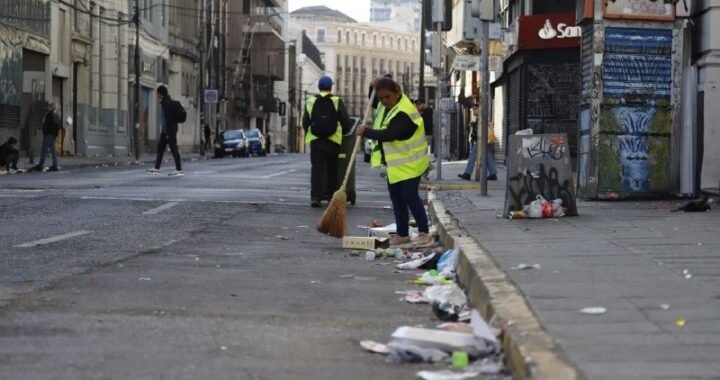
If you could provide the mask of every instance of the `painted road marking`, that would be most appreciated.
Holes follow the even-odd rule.
[[[296,171],[295,169],[291,169],[289,170],[283,171],[276,173],[268,175],[262,176],[259,178],[264,179],[268,179],[280,176],[291,173]]]
[[[143,212],[144,215],[154,215],[173,207],[179,204],[179,202],[170,202],[155,208]]]
[[[34,247],[39,245],[43,245],[52,243],[57,242],[71,238],[84,235],[92,233],[89,231],[82,230],[80,231],[76,231],[65,234],[43,239],[38,240],[14,246],[18,248],[23,248]]]

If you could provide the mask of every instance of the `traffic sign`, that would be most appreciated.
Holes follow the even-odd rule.
[[[217,89],[206,89],[204,93],[204,99],[205,103],[210,104],[217,104],[219,101],[219,93]]]

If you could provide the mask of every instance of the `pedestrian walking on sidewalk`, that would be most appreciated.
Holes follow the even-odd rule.
[[[208,124],[205,124],[203,128],[204,140],[204,152],[208,152],[212,150],[211,137],[211,130]]]
[[[9,137],[7,141],[0,146],[0,173],[9,173],[13,174],[18,172],[17,164],[19,159],[19,151],[16,146],[18,141],[13,137]]]
[[[169,96],[167,88],[162,85],[157,89],[161,112],[161,131],[158,142],[156,162],[154,168],[146,170],[148,173],[159,174],[165,149],[169,146],[175,162],[176,170],[169,175],[171,176],[184,176],[181,165],[181,158],[178,149],[177,142],[178,124],[184,122],[187,116],[186,112],[180,102],[174,100]]]
[[[306,105],[302,123],[303,128],[306,134],[305,143],[310,145],[311,173],[311,207],[320,207],[325,191],[332,195],[338,188],[338,166],[343,134],[351,128],[351,122],[343,102],[338,96],[332,95],[333,80],[327,76],[322,76],[318,82],[319,94],[308,99]],[[326,180],[328,188],[323,188],[323,176]]]
[[[52,159],[52,165],[49,169],[49,171],[58,171],[58,163],[55,145],[55,142],[58,134],[62,127],[60,116],[56,112],[56,106],[52,102],[48,104],[48,111],[44,117],[42,126],[43,134],[43,139],[40,154],[40,161],[33,169],[37,171],[42,171],[44,166],[46,152],[49,151]]]
[[[463,173],[458,174],[458,177],[465,180],[470,180],[476,166],[477,154],[477,140],[478,136],[477,131],[477,119],[475,118],[470,121],[471,129],[470,137],[471,147],[467,163]],[[487,159],[488,166],[487,171],[487,180],[493,181],[497,179],[497,167],[490,149],[497,140],[492,127],[488,126],[488,144],[485,152]],[[473,106],[473,116],[477,115],[478,110],[477,106]]]
[[[432,246],[433,240],[430,235],[427,215],[419,191],[421,177],[429,165],[427,143],[422,116],[408,97],[402,93],[401,87],[390,78],[381,78],[374,83],[377,98],[381,104],[372,127],[364,125],[357,128],[357,135],[376,141],[376,148],[372,152],[371,162],[378,162],[387,167],[387,181],[398,233],[390,240],[390,245],[396,247],[410,246],[423,247]],[[416,241],[411,241],[409,234],[409,210],[418,224],[419,235]]]

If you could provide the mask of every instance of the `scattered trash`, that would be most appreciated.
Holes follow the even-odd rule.
[[[360,256],[360,252],[356,251],[351,251],[349,254],[349,256],[353,257],[357,257]]]
[[[224,351],[228,349],[227,348],[226,346],[221,346],[220,349]]]
[[[516,266],[515,266],[510,269],[517,270],[526,270],[537,269],[541,269],[541,268],[540,264],[531,264],[521,263]]]
[[[412,344],[393,341],[386,345],[389,350],[389,356],[392,361],[396,363],[426,363],[430,364],[442,362],[450,356],[447,353],[435,348],[425,348]]]
[[[592,315],[601,315],[606,313],[607,309],[603,307],[587,307],[585,308],[584,308],[579,311],[581,314]]]
[[[446,370],[430,371],[421,371],[416,374],[420,379],[427,380],[457,380],[470,379],[479,375],[479,372],[470,371],[462,372],[455,372],[445,369]]]
[[[535,200],[522,208],[528,218],[557,218],[565,215],[562,205],[562,199],[556,199],[552,201],[548,201],[540,195],[537,195]]]
[[[143,281],[151,281],[151,278],[149,277],[139,277],[138,280]]]
[[[675,321],[675,325],[678,327],[684,327],[686,323],[686,320],[684,319],[678,319]]]
[[[445,304],[449,304],[455,307],[460,308],[464,307],[467,303],[467,297],[461,288],[455,284],[448,285],[441,285],[431,286],[425,289],[423,293],[423,297],[432,303]]]
[[[447,278],[454,278],[456,273],[459,262],[459,248],[454,248],[456,249],[449,250],[442,254],[438,261],[437,266],[437,271],[443,276]]]
[[[385,238],[371,237],[345,236],[342,240],[342,247],[346,249],[357,249],[374,250],[378,248],[387,248],[389,245],[389,239]]]
[[[696,244],[699,246],[703,246],[703,244],[704,243],[700,242]]]
[[[683,272],[683,274],[686,280],[687,279],[691,279],[693,276],[688,269],[685,269]]]
[[[473,330],[473,334],[478,338],[483,339],[489,348],[491,352],[499,352],[501,347],[500,343],[495,335],[492,331],[489,325],[480,314],[477,310],[472,310],[471,315],[470,324]]]
[[[344,275],[339,275],[338,278],[352,278],[356,275],[352,274],[348,274]]]
[[[365,260],[368,261],[374,261],[376,257],[376,252],[374,251],[366,251],[365,254]]]
[[[361,347],[370,352],[379,354],[386,355],[390,353],[390,351],[386,345],[370,340],[364,340],[360,342]]]
[[[322,282],[315,280],[311,281],[310,280],[310,284],[319,284]]]
[[[301,228],[303,229],[308,228],[310,227],[305,225],[301,225],[296,228]]]
[[[289,240],[289,237],[282,235],[277,235],[276,237],[282,240]]]
[[[511,219],[524,219],[527,217],[524,211],[510,211],[508,218]],[[501,215],[497,215],[498,218],[501,218]]]
[[[440,254],[434,253],[427,256],[422,257],[405,263],[400,264],[395,267],[398,269],[405,270],[426,269],[435,268],[438,260],[440,259]]]
[[[457,322],[446,322],[437,326],[438,329],[445,331],[450,331],[470,334],[474,332],[472,326],[467,323]]]
[[[607,199],[610,201],[616,201],[618,198],[618,194],[614,192],[610,192]]]
[[[392,335],[395,340],[394,342],[416,346],[423,348],[434,348],[445,352],[462,351],[466,352],[472,357],[492,352],[494,349],[487,346],[484,341],[478,339],[475,335],[449,331],[404,326],[397,329]]]
[[[423,275],[415,280],[414,283],[420,285],[448,285],[453,283],[453,282],[438,274],[435,269],[423,273]]]
[[[456,369],[462,369],[466,368],[469,364],[469,357],[467,353],[462,351],[454,351],[452,354],[451,359],[452,367]]]
[[[475,363],[469,367],[468,366],[468,371],[473,372],[478,372],[483,375],[496,375],[501,373],[503,368],[496,358],[489,357],[491,358],[485,358],[480,361]]]
[[[670,310],[670,305],[668,304],[661,304],[660,307],[663,310]]]

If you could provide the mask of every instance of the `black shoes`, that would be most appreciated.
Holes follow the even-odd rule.
[[[311,203],[311,207],[316,208],[320,208],[321,206],[321,201],[319,200],[312,200]]]
[[[463,174],[458,174],[458,177],[464,180],[471,180],[471,175],[466,173],[461,173]],[[489,175],[487,178],[488,181],[496,181],[497,179],[497,175],[493,174],[494,175]]]
[[[53,166],[49,168],[48,171],[51,172],[57,172],[58,170],[59,169],[55,166]]]

